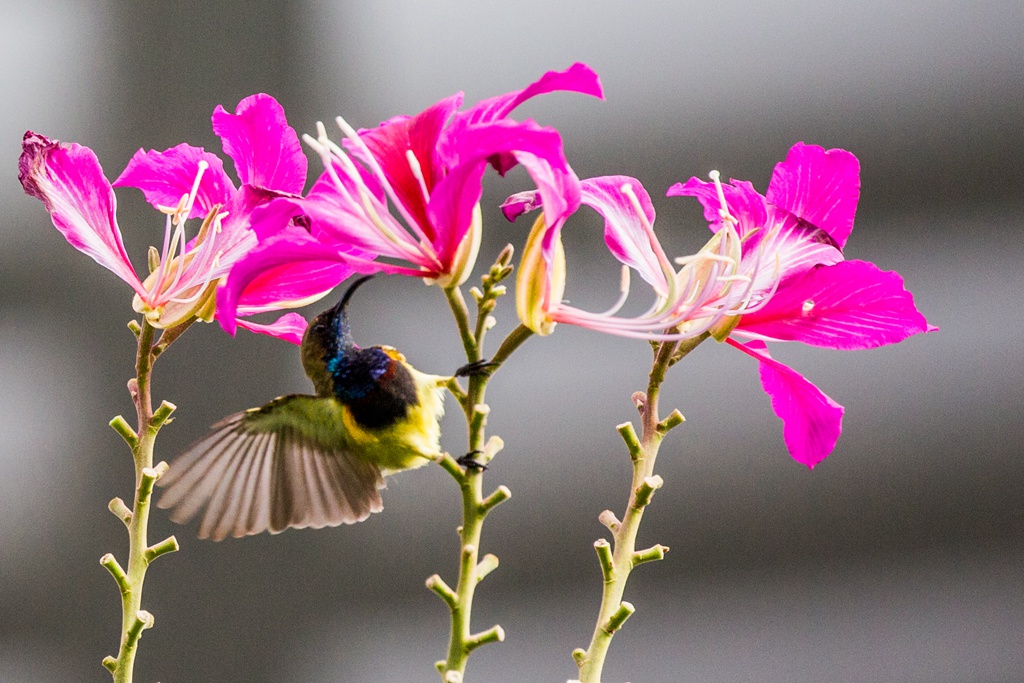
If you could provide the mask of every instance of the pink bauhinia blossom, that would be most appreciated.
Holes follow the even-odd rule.
[[[157,328],[171,328],[195,317],[209,321],[215,314],[215,291],[235,263],[258,243],[250,222],[255,211],[276,197],[297,196],[304,190],[307,162],[293,128],[288,127],[282,107],[270,95],[258,94],[241,100],[233,115],[218,105],[212,116],[213,130],[222,140],[225,152],[234,162],[241,185],[237,189],[217,156],[185,143],[161,152],[139,150],[113,185],[140,188],[149,203],[166,215],[162,249],[150,248],[149,276],[141,280],[128,258],[116,218],[116,200],[111,183],[106,179],[96,156],[89,148],[73,143],[63,143],[32,132],[25,133],[18,177],[27,193],[43,201],[55,225],[71,244],[125,281],[135,293],[133,307]],[[352,271],[345,265],[336,262],[311,275],[306,269],[278,268],[251,285],[231,316],[245,316],[299,305],[326,294],[335,282]],[[299,343],[306,323],[298,314],[288,314],[268,325],[238,319],[239,326]],[[201,225],[190,239],[186,232],[186,219],[201,219]]]
[[[652,340],[686,340],[706,335],[728,344],[759,360],[762,384],[784,426],[784,439],[793,458],[812,468],[832,451],[841,431],[843,408],[798,373],[770,357],[765,341],[797,341],[826,348],[861,349],[896,343],[911,335],[934,330],[916,308],[899,275],[863,261],[845,261],[841,250],[850,234],[859,194],[859,165],[853,154],[799,143],[776,168],[765,197],[744,180],[722,185],[716,172],[709,183],[695,178],[672,187],[667,194],[696,196],[702,203],[714,237],[695,255],[675,260],[684,267],[675,271],[653,232],[655,213],[649,197],[637,180],[618,175],[581,181],[581,203],[597,210],[605,219],[605,242],[623,266],[622,298],[605,313],[585,312],[562,301],[566,275],[561,236],[564,219],[548,224],[546,215],[539,217],[528,239],[517,280],[517,306],[521,321],[539,334],[549,334],[557,323],[573,324],[608,333]],[[636,271],[654,290],[654,304],[645,314],[627,319],[616,315],[628,291],[628,270]],[[511,196],[502,207],[510,220],[559,196],[559,186],[539,182],[537,190]]]
[[[233,267],[227,284],[218,295],[218,309],[230,313],[264,272],[283,267],[318,267],[341,262],[362,273],[385,272],[417,276],[445,287],[461,284],[473,268],[481,232],[479,201],[482,193],[482,178],[489,164],[502,174],[520,163],[537,182],[561,187],[563,191],[544,208],[555,222],[579,206],[579,185],[564,157],[559,132],[529,120],[518,122],[507,118],[518,105],[534,96],[555,91],[569,91],[603,97],[597,74],[579,62],[562,72],[549,72],[524,89],[484,100],[461,112],[462,93],[443,99],[415,116],[396,116],[373,129],[356,131],[339,117],[335,120],[345,136],[342,146],[332,142],[321,124],[317,138],[304,138],[320,155],[326,169],[304,199],[276,199],[253,219],[262,243]],[[228,314],[221,322],[232,333],[233,321]]]
[[[898,273],[883,271],[870,262],[844,259],[842,250],[852,230],[860,190],[859,163],[851,152],[797,143],[775,169],[765,197],[743,180],[723,185],[714,173],[710,183],[694,178],[670,188],[667,194],[698,197],[713,233],[734,228],[741,240],[744,261],[756,253],[758,260],[776,263],[774,277],[755,276],[754,297],[774,286],[775,290],[764,304],[732,319],[728,344],[759,360],[762,385],[784,426],[784,439],[793,458],[812,468],[831,453],[840,434],[843,408],[798,373],[769,356],[765,341],[796,341],[815,346],[845,350],[870,348],[896,343],[910,336],[935,330],[918,310]]]

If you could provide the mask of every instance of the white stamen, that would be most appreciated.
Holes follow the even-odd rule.
[[[200,272],[205,272],[205,277],[201,284],[197,287],[195,294],[185,298],[175,297],[171,299],[172,302],[181,303],[190,303],[199,299],[206,290],[208,286],[213,279],[213,274],[219,266],[220,258],[224,251],[218,251],[213,257],[211,267],[205,268]]]
[[[360,159],[381,184],[385,192],[418,240],[418,244],[414,243],[419,256],[412,261],[419,262],[427,260],[433,263],[434,267],[442,267],[429,245],[430,241],[399,199],[379,164],[357,132],[339,115],[335,120],[336,124],[360,152]],[[347,159],[354,172],[355,166],[341,148],[326,138],[326,130],[320,126],[318,130],[323,130],[319,142],[336,153],[336,158]],[[365,185],[356,171],[354,176],[349,172],[349,176],[360,189],[361,195],[365,190]],[[363,206],[367,198],[363,197]]]
[[[735,259],[730,256],[711,253],[699,253],[692,255],[684,256],[675,258],[674,261],[680,265],[686,265],[697,262],[704,261],[715,261],[724,263],[728,265],[735,265]]]
[[[307,134],[303,136],[305,142],[309,145],[320,155],[326,170],[338,192],[343,194],[351,205],[360,207],[366,220],[372,223],[385,238],[406,254],[409,260],[417,262],[424,253],[421,245],[415,243],[404,233],[394,231],[381,217],[375,206],[376,202],[367,189],[354,163],[345,151],[326,137],[326,130],[320,121],[317,125],[320,138],[315,140]],[[347,185],[340,179],[335,163],[341,166],[343,172],[358,192],[358,198],[354,196]]]
[[[804,301],[802,305],[802,314],[807,315],[815,308],[815,302],[809,298],[808,300]]]
[[[620,296],[610,309],[598,315],[603,316],[611,316],[618,312],[627,300],[630,288],[630,269],[627,265],[622,265],[620,280]]]
[[[674,282],[676,273],[660,244],[637,196],[630,184],[624,183],[619,190],[626,196],[638,217],[665,277],[669,290],[666,294],[669,300],[674,299]]]
[[[359,149],[365,157],[364,161],[381,183],[388,195],[410,227],[422,243],[429,243],[428,239],[412,216],[406,210],[403,203],[399,201],[397,194],[391,185],[379,164],[359,135],[340,115],[335,118],[336,123],[342,131]]]
[[[739,221],[729,213],[728,207],[720,177],[720,173],[716,170],[712,170],[708,175],[715,185],[718,197],[721,207],[719,210],[719,215],[723,221],[734,224]]]
[[[420,187],[425,203],[429,203],[430,197],[429,192],[421,166],[414,152],[409,148],[406,152],[406,158],[412,173]]]

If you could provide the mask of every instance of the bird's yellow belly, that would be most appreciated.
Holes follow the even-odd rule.
[[[443,411],[443,393],[432,383],[419,385],[419,399],[416,405],[411,406],[406,417],[389,426],[378,429],[369,429],[359,425],[348,408],[344,407],[342,413],[343,421],[356,453],[379,466],[385,475],[399,471],[423,466],[440,454],[440,430],[438,420]]]

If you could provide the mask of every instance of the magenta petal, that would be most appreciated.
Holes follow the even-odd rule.
[[[730,213],[737,221],[737,229],[741,236],[763,227],[767,221],[767,208],[765,198],[753,188],[751,183],[733,179],[729,185],[723,183],[722,187]],[[721,228],[721,203],[714,183],[693,177],[685,183],[677,183],[668,189],[666,196],[691,196],[697,198],[704,208],[704,215],[714,233]]]
[[[360,137],[372,154],[404,207],[431,241],[437,236],[427,216],[427,199],[420,183],[412,171],[406,152],[411,150],[417,159],[428,192],[432,192],[443,174],[437,158],[437,146],[442,127],[461,104],[462,97],[460,93],[441,100],[414,117],[395,117],[375,129],[360,131]]]
[[[532,177],[541,172],[544,178],[533,177],[539,188],[542,182],[557,182],[563,190],[566,184],[565,173],[571,174],[563,155],[561,137],[555,129],[539,127],[532,122],[522,123],[504,120],[467,129],[459,136],[458,155],[461,164],[453,169],[437,186],[432,194],[429,209],[431,219],[437,230],[435,248],[442,263],[448,263],[469,226],[473,209],[482,194],[481,181],[488,158],[498,153],[513,153],[531,157],[528,162],[524,159],[523,164]],[[547,216],[551,212],[559,216],[558,200],[545,196],[544,207]]]
[[[804,222],[788,212],[769,207],[771,229],[767,228],[754,235],[744,243],[743,252],[744,258],[760,249],[764,251],[762,258],[766,264],[776,264],[781,280],[804,272],[816,266],[833,264],[843,260],[842,253],[828,235],[823,231]]]
[[[542,206],[542,198],[539,191],[535,190],[529,190],[514,194],[508,197],[499,207],[508,221],[513,222],[522,214],[535,210]]]
[[[854,260],[816,267],[783,283],[764,308],[743,316],[735,332],[770,340],[797,341],[816,346],[839,349],[863,349],[896,343],[912,335],[934,330],[915,306],[912,294],[906,290],[900,274],[881,270],[872,263]]]
[[[297,345],[301,344],[304,333],[308,323],[302,316],[296,313],[287,313],[279,318],[272,324],[261,324],[240,319],[236,321],[238,326],[259,334],[263,334],[281,339]]]
[[[304,215],[305,203],[300,200],[281,197],[251,207],[250,212],[249,226],[260,242],[265,242],[285,229],[295,219]]]
[[[111,186],[105,177],[95,154],[88,148],[74,143],[64,144],[29,131],[23,137],[23,150],[19,160],[19,179],[26,193],[41,200],[50,213],[53,223],[71,245],[114,273],[140,294],[145,291],[128,258],[116,220],[116,200]]]
[[[218,104],[211,118],[214,132],[221,137],[225,153],[233,160],[241,182],[266,189],[300,195],[304,189],[308,163],[295,132],[287,123],[283,107],[268,94],[255,94],[244,99],[239,103],[234,114],[229,114]]]
[[[464,111],[456,113],[441,142],[440,148],[443,156],[452,166],[460,161],[453,155],[457,141],[465,128],[499,121],[506,118],[520,104],[535,96],[557,91],[577,92],[603,99],[603,92],[598,75],[586,64],[576,63],[563,71],[549,71],[539,79],[522,90],[501,95],[481,101]],[[518,160],[515,155],[507,152],[500,152],[492,155],[488,160],[498,173],[503,176],[517,164]]]
[[[474,208],[479,201],[482,194],[482,179],[486,169],[486,163],[481,162],[464,164],[452,170],[436,188],[432,195],[428,209],[430,218],[436,229],[436,234],[433,244],[436,254],[446,273],[453,260],[459,244],[468,231],[472,221]]]
[[[625,176],[605,176],[581,181],[583,203],[597,210],[605,218],[604,233],[605,241],[612,254],[621,262],[631,267],[661,295],[667,295],[669,288],[664,272],[653,247],[648,228],[654,224],[655,211],[649,195],[638,179]],[[624,185],[631,187],[638,200],[648,226],[644,225],[633,204],[623,190]]]
[[[805,144],[801,142],[791,148],[785,160],[776,166],[766,194],[768,202],[785,210],[828,233],[841,249],[851,233],[860,192],[859,162],[852,153],[839,149],[824,150],[821,146]]]
[[[313,261],[288,263],[269,268],[250,280],[238,299],[237,315],[252,315],[266,311],[279,310],[290,305],[299,305],[303,302],[308,302],[326,294],[355,271],[351,263],[336,261]]]
[[[558,91],[576,92],[603,99],[603,92],[599,77],[589,66],[583,63],[576,63],[563,71],[550,71],[541,76],[538,80],[521,90],[483,100],[457,115],[453,126],[473,125],[492,122],[506,117],[523,102],[538,95]]]
[[[298,213],[304,213],[310,222],[310,234],[323,245],[346,245],[385,257],[414,261],[413,256],[422,256],[414,262],[427,270],[437,265],[422,253],[410,253],[388,238],[366,215],[364,208],[351,197],[339,191],[327,176],[322,176],[302,202],[279,199],[274,204],[290,201]],[[397,234],[402,234],[405,230],[386,210],[386,204],[378,204],[374,207],[379,218]],[[353,194],[358,197],[358,190],[352,188]],[[256,228],[262,232],[263,227]]]
[[[578,178],[559,153],[560,160],[555,161],[554,166],[548,159],[525,153],[518,153],[517,158],[539,188],[535,205],[543,208],[545,218],[546,232],[542,240],[542,250],[546,258],[550,260],[553,256],[555,239],[566,219],[579,208],[581,201],[581,185]],[[510,212],[506,212],[507,218]]]
[[[812,469],[832,452],[841,433],[844,408],[794,370],[770,357],[763,342],[753,341],[745,345],[728,338],[727,343],[758,360],[760,364],[760,376],[763,389],[769,396],[773,410],[783,423],[785,442],[792,458]]]
[[[412,269],[369,261],[365,253],[344,245],[325,245],[310,236],[306,230],[295,225],[290,225],[268,240],[259,244],[234,264],[225,282],[217,291],[216,318],[230,335],[235,333],[239,312],[252,312],[286,307],[295,301],[290,297],[306,298],[327,291],[353,272],[368,273],[385,272],[415,275],[420,273]],[[304,268],[309,281],[305,283],[300,282]],[[279,287],[276,297],[278,304],[272,305],[275,287]]]
[[[235,193],[235,187],[225,172],[220,158],[199,148],[183,143],[162,152],[138,150],[113,185],[133,187],[142,191],[147,201],[156,208],[177,206],[183,196],[191,192],[197,174],[200,160],[210,165],[203,173],[193,209],[188,218],[205,217],[215,205],[226,205]]]

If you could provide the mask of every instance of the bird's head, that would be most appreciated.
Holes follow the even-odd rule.
[[[347,306],[355,291],[374,276],[368,275],[356,280],[349,286],[340,300],[335,306],[317,315],[306,329],[301,346],[302,363],[307,374],[313,382],[318,392],[328,391],[331,384],[331,369],[327,366],[333,366],[346,357],[350,357],[359,350],[353,339],[347,317]]]

